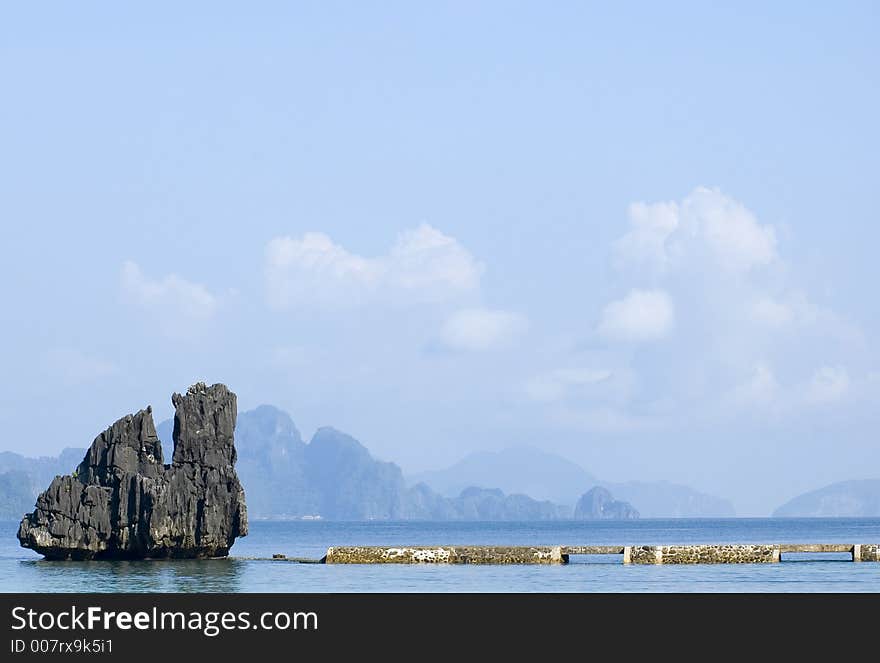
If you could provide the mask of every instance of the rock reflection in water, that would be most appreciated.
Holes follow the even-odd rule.
[[[88,592],[185,592],[189,593],[210,592],[242,592],[241,578],[244,568],[244,562],[232,559],[210,560],[159,560],[58,562],[43,560],[27,560],[19,562],[21,571],[30,577],[27,583],[32,587],[54,587],[53,591]]]

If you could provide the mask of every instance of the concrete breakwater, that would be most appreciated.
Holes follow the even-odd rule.
[[[624,564],[722,564],[745,563],[780,563],[785,553],[849,553],[854,562],[880,562],[880,544],[835,544],[721,544],[626,546],[361,546],[331,547],[320,561],[329,564],[407,564],[430,563],[455,564],[566,564],[571,555],[622,555]]]
[[[324,559],[326,563],[341,564],[401,564],[424,563],[477,564],[560,564],[568,561],[560,546],[436,546],[429,547],[330,547]]]

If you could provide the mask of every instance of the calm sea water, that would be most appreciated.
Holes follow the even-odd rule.
[[[880,592],[880,563],[851,563],[848,555],[784,555],[782,564],[669,566],[623,566],[620,556],[572,557],[569,566],[311,565],[235,559],[284,553],[289,556],[320,558],[331,545],[399,545],[468,544],[529,545],[640,545],[670,543],[880,543],[880,519],[679,519],[582,522],[442,523],[430,522],[251,522],[250,534],[233,545],[231,559],[123,562],[47,562],[31,551],[20,548],[15,535],[18,523],[0,522],[0,592],[613,592]]]

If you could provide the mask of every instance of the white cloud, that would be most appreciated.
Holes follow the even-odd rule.
[[[127,298],[151,313],[170,330],[173,323],[166,321],[193,321],[206,320],[214,315],[218,307],[218,300],[203,285],[191,282],[174,274],[170,274],[158,280],[152,280],[145,276],[138,264],[132,261],[126,261],[123,265],[121,277],[122,289]]]
[[[756,266],[771,264],[777,258],[775,230],[770,226],[760,225],[754,215],[739,202],[722,194],[719,190],[699,187],[682,202],[680,230],[686,236],[706,243],[726,267],[734,269],[749,269]]]
[[[754,267],[768,265],[777,260],[776,235],[773,227],[759,224],[754,215],[739,202],[721,193],[718,189],[699,187],[680,202],[636,203],[629,206],[630,231],[616,243],[615,250],[619,264],[645,265],[663,271],[697,260],[734,272],[747,271]]]
[[[401,233],[387,254],[370,259],[350,252],[323,233],[311,232],[299,237],[276,237],[266,245],[265,274],[267,296],[270,306],[280,309],[303,305],[314,305],[332,307],[365,304],[378,300],[395,301],[435,301],[474,291],[478,288],[483,266],[454,239],[424,223],[418,228]]]
[[[427,224],[422,224],[416,229],[403,232],[398,238],[385,262],[390,282],[408,290],[428,291],[432,290],[469,291],[478,288],[483,266],[454,239],[445,235]]]
[[[826,366],[819,369],[814,373],[807,387],[807,401],[814,404],[830,403],[841,400],[849,391],[850,383],[849,375],[844,367],[830,367]]]
[[[382,265],[376,260],[370,260],[350,253],[323,233],[310,232],[297,239],[282,237],[272,239],[267,245],[265,272],[269,302],[276,308],[281,308],[315,298],[332,299],[354,296],[356,300],[366,291],[374,287],[383,275]]]
[[[775,228],[761,222],[744,205],[715,189],[699,187],[680,200],[654,203],[639,202],[628,206],[628,231],[613,245],[614,261],[622,287],[631,289],[629,295],[605,307],[597,331],[609,340],[647,340],[668,336],[673,324],[677,333],[658,349],[642,348],[628,359],[629,368],[636,373],[643,388],[629,404],[630,410],[643,409],[645,396],[658,388],[681,409],[730,414],[762,408],[765,414],[791,416],[815,403],[838,403],[855,398],[858,390],[843,368],[828,368],[863,361],[869,346],[860,327],[814,299],[797,283],[795,267],[780,256]],[[827,364],[806,381],[803,372],[820,355]],[[743,374],[743,367],[753,367],[751,373]],[[772,368],[765,360],[772,357]]]
[[[623,299],[612,302],[605,307],[598,328],[599,334],[614,340],[637,341],[646,341],[658,339],[667,335],[673,329],[675,314],[672,299],[664,290],[643,290],[633,289]]]
[[[440,337],[443,344],[452,349],[474,351],[500,349],[510,347],[527,329],[528,323],[525,317],[520,314],[506,311],[477,308],[459,310],[451,315],[442,326]]]
[[[45,373],[66,384],[73,385],[96,381],[118,373],[118,367],[109,361],[69,348],[55,348],[46,352],[42,358],[42,366]]]
[[[651,267],[661,270],[666,267],[668,261],[666,241],[679,226],[679,205],[674,202],[657,203],[649,205],[643,202],[630,204],[628,211],[631,227],[631,231],[617,241],[615,248],[618,259],[624,262],[646,263]]]

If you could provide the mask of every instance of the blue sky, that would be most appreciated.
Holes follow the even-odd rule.
[[[248,12],[232,3],[153,3],[140,9],[101,2],[61,7],[5,3],[0,28],[0,220],[0,291],[2,295],[0,421],[6,449],[35,455],[86,444],[116,417],[152,402],[161,417],[171,415],[170,394],[199,379],[227,382],[245,408],[271,402],[289,411],[306,436],[320,425],[335,425],[411,472],[448,465],[469,451],[527,444],[563,454],[606,480],[665,478],[730,498],[742,515],[763,515],[797,492],[838,480],[880,476],[877,262],[880,86],[876,4],[696,3],[374,3],[262,3]]]

